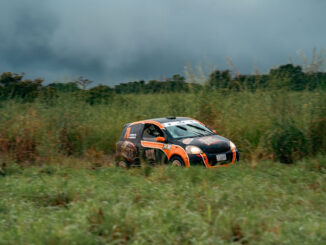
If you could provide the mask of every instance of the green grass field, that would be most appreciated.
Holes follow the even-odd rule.
[[[326,244],[326,158],[320,156],[313,160],[300,161],[294,165],[284,165],[271,162],[239,163],[231,167],[207,170],[200,167],[186,169],[167,167],[145,167],[127,170],[107,166],[95,167],[91,164],[80,166],[48,165],[24,168],[19,165],[11,164],[2,169],[0,177],[0,244],[181,244]]]

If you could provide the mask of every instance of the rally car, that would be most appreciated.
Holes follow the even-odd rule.
[[[169,117],[163,118],[152,119],[134,122],[125,125],[120,138],[117,143],[116,152],[116,164],[121,167],[140,166],[142,161],[148,162],[153,164],[158,163],[171,164],[175,166],[182,166],[189,167],[195,165],[202,165],[208,168],[212,168],[231,165],[239,159],[239,154],[235,144],[231,141],[221,136],[217,135],[215,130],[211,130],[202,123],[194,119],[183,117]]]

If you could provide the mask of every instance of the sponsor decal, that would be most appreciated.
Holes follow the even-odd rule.
[[[124,141],[122,145],[121,146],[121,155],[126,159],[131,162],[135,160],[137,156],[137,150],[136,145],[129,141]]]
[[[186,144],[190,144],[193,140],[193,138],[185,138],[187,139],[183,139],[182,142],[182,143]]]
[[[193,124],[198,124],[198,122],[194,120],[185,120],[181,121],[168,122],[161,124],[165,127],[174,126],[180,125]]]
[[[171,145],[167,144],[164,144],[163,147],[163,149],[166,149],[171,150]]]
[[[132,139],[136,139],[137,135],[138,134],[129,134],[129,137],[127,138]]]
[[[198,139],[198,142],[199,140],[202,144],[203,143],[207,145],[210,145],[218,142],[219,140],[218,141],[215,137],[209,136],[205,137],[203,137]]]

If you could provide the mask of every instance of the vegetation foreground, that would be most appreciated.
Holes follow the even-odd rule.
[[[62,92],[53,97],[39,96],[32,100],[17,98],[7,98],[0,102],[0,244],[200,244],[326,244],[326,174],[326,94],[324,90],[311,90],[296,91],[278,88],[234,91],[220,89],[216,91],[204,88],[188,92],[145,94],[114,94],[98,100],[90,102],[84,92]],[[184,169],[165,167],[148,167],[126,170],[113,167],[115,145],[125,123],[151,118],[170,116],[186,116],[198,119],[235,143],[240,150],[240,163],[234,166],[210,170],[199,167]],[[277,162],[289,163],[284,165]]]
[[[306,91],[296,92],[279,90],[250,92],[245,90],[240,92],[225,93],[221,92],[203,91],[196,93],[173,93],[163,94],[117,95],[105,104],[90,105],[83,101],[83,98],[62,94],[51,102],[41,100],[28,103],[11,100],[0,103],[0,155],[13,159],[17,162],[28,162],[38,164],[49,163],[63,156],[84,157],[105,163],[105,158],[115,153],[115,145],[121,133],[124,124],[145,119],[163,117],[174,115],[192,117],[204,123],[212,129],[216,129],[218,134],[232,140],[240,150],[240,158],[247,161],[272,160],[288,163],[292,163],[301,159],[326,153],[326,91]]]
[[[26,168],[13,164],[2,166],[0,178],[0,244],[150,244],[227,244],[231,243],[252,244],[326,244],[326,238],[326,158],[321,156],[313,160],[305,160],[292,165],[277,164],[272,162],[246,163],[241,162],[231,167],[209,170],[199,167],[184,169],[168,167],[145,167],[127,170],[107,166],[97,167],[91,164],[81,167],[50,165]]]

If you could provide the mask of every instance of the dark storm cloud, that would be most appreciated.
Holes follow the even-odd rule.
[[[49,11],[46,5],[41,1],[32,1],[28,4],[24,1],[6,1],[6,0],[1,3],[0,14],[0,72],[7,71],[34,73],[37,77],[37,71],[41,69],[52,69],[49,63],[53,54],[49,42],[53,33],[58,26],[55,15]]]
[[[116,83],[129,80],[163,78],[176,73],[182,73],[185,65],[189,63],[195,65],[206,60],[222,68],[226,68],[226,56],[231,57],[239,71],[251,74],[254,62],[264,72],[273,66],[288,62],[288,56],[294,57],[299,49],[310,55],[313,47],[325,48],[326,34],[323,30],[326,18],[323,13],[326,8],[326,2],[319,0],[306,1],[302,0],[184,0],[166,0],[162,1],[148,0],[77,0],[2,0],[0,11],[0,71],[26,72],[29,77],[45,77],[49,81],[63,78],[68,75],[72,77],[83,76],[99,82]]]

